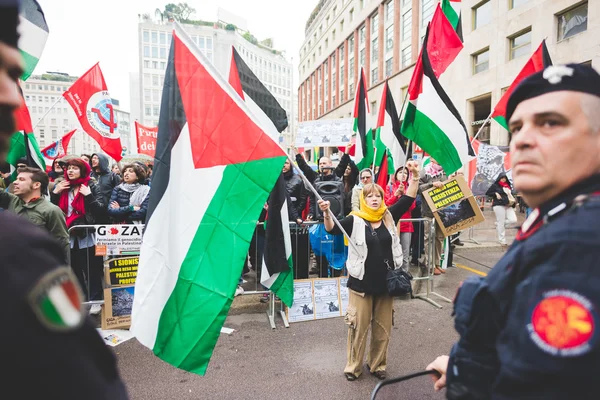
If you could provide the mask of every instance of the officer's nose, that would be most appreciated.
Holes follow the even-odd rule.
[[[512,137],[510,145],[511,151],[517,150],[521,150],[533,147],[535,144],[535,139],[537,132],[536,128],[534,124],[525,122],[519,130],[519,131],[512,135]]]

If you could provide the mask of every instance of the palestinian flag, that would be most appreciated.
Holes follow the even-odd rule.
[[[252,112],[261,122],[273,124],[279,134],[288,127],[288,121],[286,112],[280,105],[276,99],[252,71],[244,61],[234,47],[232,47],[232,56],[229,77],[229,82],[246,103]],[[276,136],[273,140],[278,140],[279,135]]]
[[[492,118],[508,131],[508,121],[505,119],[507,103],[510,96],[519,84],[527,77],[552,65],[552,62],[544,39],[540,45],[522,69],[508,89],[503,95],[500,100],[494,108],[492,115]]]
[[[389,164],[388,162],[389,158],[386,151],[384,151],[381,164],[375,180],[377,184],[385,190],[389,179],[390,171],[394,172],[393,168],[389,168]]]
[[[388,151],[388,155],[391,156],[392,161],[388,166],[391,171],[405,164],[407,158],[406,151],[406,145],[407,139],[402,135],[400,122],[395,103],[390,89],[386,80],[383,89],[377,124],[378,134],[377,143],[382,143]],[[380,161],[383,157],[383,152],[380,153],[380,148],[378,145],[377,150],[377,156]]]
[[[28,166],[35,166],[45,172],[46,165],[33,132],[30,113],[23,99],[21,107],[14,112],[15,125],[17,130],[12,136],[6,162],[11,165],[12,180],[15,181],[17,174],[16,169],[18,161],[26,157]]]
[[[462,0],[441,0],[441,7],[444,14],[462,41],[463,41],[462,29],[462,25],[461,8]]]
[[[427,51],[430,64],[436,78],[440,77],[455,59],[464,46],[461,39],[457,34],[448,19],[444,14],[439,4],[438,4],[431,21],[428,26],[423,46],[420,53]],[[417,90],[414,86],[420,82],[419,78],[422,74],[423,67],[422,62],[423,57],[421,53],[419,57],[416,63],[409,87],[409,93],[413,90]]]
[[[402,127],[403,134],[421,147],[423,151],[429,153],[443,168],[448,175],[456,171],[471,160],[475,155],[469,139],[465,124],[452,102],[439,83],[430,62],[427,49],[424,48],[421,54],[421,61],[422,69],[419,76],[413,75],[409,92],[409,101]],[[428,28],[425,39],[427,44],[429,32]]]
[[[380,133],[381,129],[377,128],[375,131],[374,156],[374,166],[377,167],[381,166],[383,160],[384,154],[388,160],[388,164],[393,171],[394,167],[394,164],[390,154],[389,150],[386,145],[382,142]]]
[[[49,29],[43,12],[40,6],[36,0],[21,0],[20,21],[19,31],[21,35],[19,39],[19,47],[24,63],[24,72],[21,78],[24,81],[28,79],[34,71],[43,52],[49,33]]]
[[[356,134],[354,161],[359,170],[365,168],[369,168],[372,166],[374,154],[372,131],[369,129],[367,133],[367,115],[369,112],[369,106],[365,74],[362,67],[356,90],[354,112],[354,131]]]
[[[283,175],[280,175],[269,198],[265,232],[265,244],[261,278],[261,284],[268,288],[279,297],[288,308],[293,306],[293,265],[291,241],[288,208],[288,195]]]
[[[273,125],[261,123],[180,26],[176,22],[164,83],[152,185],[134,299],[131,330],[142,344],[150,348],[161,359],[179,368],[202,375],[206,372],[209,361],[231,304],[259,215],[280,174],[286,157],[284,152],[270,136]]]

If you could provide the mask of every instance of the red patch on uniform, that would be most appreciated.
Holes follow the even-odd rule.
[[[567,291],[556,291],[557,293],[544,298],[534,308],[531,319],[532,334],[537,335],[536,342],[543,342],[541,347],[552,352],[557,352],[567,350],[574,355],[586,352],[585,346],[591,340],[595,330],[595,321],[587,299]]]

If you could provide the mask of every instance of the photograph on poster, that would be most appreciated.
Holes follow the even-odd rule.
[[[339,301],[339,279],[322,279],[314,281],[315,305],[315,309],[316,319],[332,318],[341,316]]]
[[[126,288],[112,289],[112,313],[113,317],[118,317],[127,315],[131,315],[133,303],[134,291],[134,287],[130,287]]]
[[[447,228],[452,226],[463,220],[475,217],[475,212],[471,206],[468,197],[458,202],[437,211],[444,226]]]
[[[315,319],[314,307],[313,280],[299,280],[294,282],[294,298],[293,305],[287,309],[288,322],[295,322],[313,320]]]

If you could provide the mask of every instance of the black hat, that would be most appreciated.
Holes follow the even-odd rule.
[[[17,47],[19,35],[18,36],[17,27],[19,23],[19,18],[20,0],[0,0],[0,41],[12,47]]]
[[[578,64],[569,64],[565,65],[556,65],[550,66],[528,77],[521,82],[513,92],[509,98],[506,110],[506,121],[509,122],[512,115],[519,104],[523,101],[549,93],[559,91],[572,91],[586,93],[600,97],[600,76],[596,70],[589,66]]]

